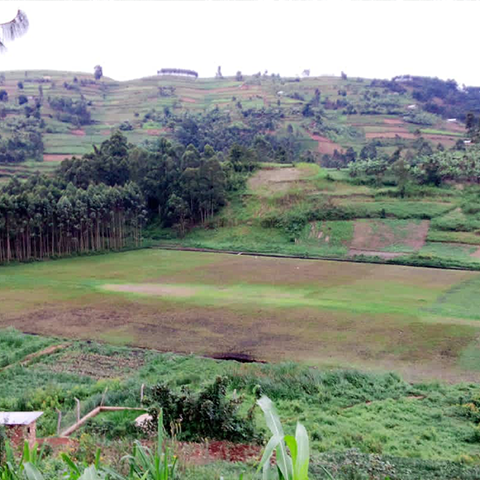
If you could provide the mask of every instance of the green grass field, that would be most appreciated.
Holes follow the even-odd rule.
[[[480,358],[472,357],[472,349],[480,332],[480,317],[476,292],[480,284],[480,274],[385,265],[358,264],[203,253],[166,251],[152,249],[131,252],[3,267],[0,272],[1,326],[14,326],[23,331],[68,338],[95,339],[111,343],[134,345],[168,351],[209,355],[245,354],[265,361],[297,360],[311,365],[360,367],[369,369],[398,371],[410,379],[433,378],[451,380],[480,378]]]

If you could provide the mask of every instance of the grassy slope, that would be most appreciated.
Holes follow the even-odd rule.
[[[168,77],[151,77],[125,82],[119,82],[106,78],[92,85],[79,86],[81,80],[93,80],[93,75],[83,73],[48,71],[14,71],[5,73],[6,80],[2,87],[8,91],[9,99],[5,106],[10,110],[6,121],[23,117],[23,107],[18,106],[18,96],[22,94],[32,98],[39,96],[38,87],[42,85],[44,98],[42,116],[50,133],[44,133],[45,152],[49,161],[32,165],[0,166],[0,179],[4,179],[15,173],[25,176],[37,171],[48,171],[64,157],[70,155],[80,155],[91,150],[93,144],[98,144],[125,120],[132,122],[134,130],[126,133],[132,142],[137,143],[157,135],[162,126],[151,122],[143,123],[143,116],[152,109],[162,112],[164,107],[170,107],[176,115],[185,112],[201,112],[215,107],[228,110],[232,116],[232,121],[241,121],[242,116],[236,105],[239,100],[244,108],[278,107],[277,100],[285,116],[278,130],[284,129],[291,123],[305,147],[314,150],[318,148],[318,141],[311,139],[312,131],[307,120],[301,114],[302,105],[312,98],[316,88],[320,89],[322,98],[333,101],[342,98],[337,92],[342,89],[347,91],[347,99],[354,105],[360,104],[364,93],[383,95],[383,89],[369,86],[369,81],[354,79],[343,80],[336,77],[324,77],[303,79],[299,82],[290,81],[282,82],[263,77],[258,85],[254,83],[259,81],[247,76],[245,82],[238,82],[232,79],[200,79],[196,80]],[[339,110],[327,110],[328,122],[336,128],[329,135],[339,148],[351,146],[359,148],[366,142],[365,133],[371,138],[393,132],[407,136],[418,127],[403,122],[401,116],[383,115],[342,115]],[[79,133],[72,125],[54,120],[55,114],[48,105],[47,98],[66,96],[76,99],[82,95],[92,103],[91,109],[94,124],[83,127]],[[437,125],[424,133],[435,145],[439,142],[448,146],[458,138],[458,128],[439,119]],[[158,93],[158,86],[175,86],[175,97],[161,97]],[[394,99],[404,108],[414,101],[407,94]],[[286,96],[295,92],[304,96],[305,101],[295,100]],[[0,134],[9,134],[5,129],[5,124],[0,121]],[[67,90],[64,86],[65,81],[79,90]],[[23,81],[24,89],[20,91],[17,86],[18,81]],[[50,80],[43,83],[37,82],[46,77]],[[73,82],[74,77],[78,79],[78,84]]]
[[[164,244],[178,244],[189,247],[283,254],[311,257],[349,258],[360,255],[381,258],[386,261],[410,264],[439,265],[480,269],[480,258],[477,253],[480,243],[477,227],[480,223],[476,214],[463,214],[461,209],[472,195],[478,195],[478,188],[473,185],[462,191],[448,185],[441,188],[428,187],[412,190],[407,198],[396,197],[396,187],[377,188],[353,183],[346,172],[322,169],[312,164],[298,164],[293,166],[267,165],[251,178],[245,191],[236,195],[206,229],[202,226],[195,228],[183,239],[170,238],[168,233],[152,229],[148,235]],[[309,218],[324,218],[301,225],[301,229],[293,232],[287,227],[297,218],[303,221]]]
[[[191,356],[181,356],[76,342],[67,349],[44,358],[26,368],[14,368],[0,373],[0,379],[5,387],[0,392],[0,409],[10,409],[22,407],[45,410],[38,427],[41,436],[55,432],[56,416],[55,409],[60,408],[64,413],[65,426],[74,421],[74,396],[81,399],[83,413],[98,404],[107,386],[106,405],[138,406],[140,385],[163,382],[174,388],[188,387],[194,390],[221,374],[230,378],[229,393],[235,390],[245,397],[244,412],[254,401],[254,391],[260,390],[274,400],[288,432],[292,432],[297,421],[303,422],[309,431],[314,457],[314,471],[321,452],[344,452],[354,447],[362,452],[390,455],[390,463],[405,462],[413,472],[422,465],[418,460],[449,460],[479,463],[480,457],[477,428],[459,406],[479,394],[478,384],[445,385],[430,383],[412,385],[391,374],[377,375],[348,371],[320,371],[293,364],[264,365],[219,361]],[[118,414],[117,434],[121,435],[131,418]],[[227,473],[226,478],[239,478],[228,474],[232,467],[213,465],[206,470]],[[261,414],[257,409],[256,415],[259,432],[265,429]],[[434,462],[421,478],[433,478]],[[101,419],[82,430],[93,432]],[[130,363],[133,357],[138,362],[134,369]],[[445,475],[439,478],[467,478]],[[96,437],[93,442],[103,443],[102,438]],[[0,340],[6,334],[0,331]],[[108,437],[116,435],[113,430]]]
[[[144,250],[125,253],[4,267],[0,270],[1,324],[14,326],[25,331],[71,338],[98,339],[109,342],[132,344],[166,351],[193,352],[201,354],[242,353],[270,361],[295,360],[314,365],[352,366],[401,372],[409,378],[479,379],[480,359],[475,348],[480,327],[476,292],[480,281],[477,273],[445,271],[394,266],[248,257],[202,253]]]

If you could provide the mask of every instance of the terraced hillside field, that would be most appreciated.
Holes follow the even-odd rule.
[[[173,238],[160,240],[165,245],[178,244],[183,247],[270,253],[308,257],[354,259],[359,257],[405,264],[414,264],[480,269],[480,237],[478,233],[478,215],[467,208],[471,202],[469,195],[476,195],[476,186],[461,188],[457,185],[447,185],[422,189],[406,198],[398,197],[396,185],[378,187],[355,183],[346,170],[323,169],[314,164],[279,165],[265,165],[250,178],[245,192],[235,197],[217,216],[207,229],[201,227],[193,228],[183,239]]]
[[[478,294],[480,274],[472,272],[294,259],[261,258],[220,254],[149,250],[3,267],[0,271],[0,326],[13,326],[25,332],[69,338],[92,339],[171,351],[223,357],[248,356],[263,361],[296,360],[312,365],[353,367],[399,371],[411,380],[434,378],[455,381],[480,379],[480,360],[478,344],[480,325]]]
[[[42,71],[13,71],[3,73],[0,88],[8,92],[8,101],[2,102],[3,118],[0,122],[0,134],[7,139],[25,120],[25,107],[32,107],[37,101],[41,103],[40,116],[44,123],[42,134],[45,149],[43,161],[0,165],[0,179],[4,180],[14,174],[25,177],[37,171],[48,172],[66,158],[87,153],[125,122],[130,122],[125,133],[131,142],[138,143],[160,136],[172,137],[173,133],[168,118],[168,114],[203,113],[217,108],[230,114],[232,125],[243,125],[243,112],[252,109],[260,112],[275,108],[280,114],[270,134],[284,135],[289,128],[303,149],[331,155],[335,150],[344,151],[351,146],[358,150],[369,141],[376,140],[379,153],[391,153],[400,145],[404,147],[413,143],[420,135],[434,146],[440,144],[448,148],[465,135],[463,124],[430,115],[428,125],[406,121],[415,102],[409,90],[400,95],[364,79],[343,79],[336,77],[322,77],[298,79],[279,79],[275,77],[246,77],[240,82],[232,78],[195,80],[176,77],[150,77],[121,83],[105,77],[96,82],[91,74],[72,72]],[[92,122],[85,125],[76,125],[61,118],[51,105],[51,99],[86,100]],[[326,110],[321,130],[310,117],[303,110],[317,93]]]

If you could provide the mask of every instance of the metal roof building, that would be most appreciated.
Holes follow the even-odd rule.
[[[36,421],[39,417],[43,415],[43,412],[0,412],[0,425],[10,426],[21,425],[27,426]]]

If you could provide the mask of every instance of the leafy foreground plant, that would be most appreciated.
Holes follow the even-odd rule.
[[[70,480],[174,480],[178,478],[176,474],[177,457],[172,453],[169,447],[164,445],[165,433],[163,426],[163,415],[161,409],[158,418],[158,432],[156,449],[152,451],[137,440],[134,445],[132,454],[124,457],[129,463],[129,473],[125,476],[113,470],[100,465],[101,451],[97,450],[94,464],[89,466],[78,465],[66,454],[60,455],[67,469],[63,478]],[[310,453],[308,436],[305,427],[298,422],[295,437],[285,434],[280,420],[272,401],[267,396],[262,396],[257,402],[264,413],[267,425],[273,434],[266,447],[258,469],[263,469],[263,480],[269,480],[275,478],[279,480],[308,480],[309,459]],[[38,468],[41,458],[42,450],[37,455],[37,444],[31,450],[25,441],[24,454],[17,465],[11,447],[7,446],[7,459],[5,465],[0,468],[0,480],[46,480]],[[274,451],[276,455],[276,476],[271,460]]]
[[[132,455],[125,457],[130,463],[130,471],[128,477],[115,476],[120,480],[173,480],[175,477],[175,470],[178,457],[174,456],[168,446],[163,446],[164,442],[163,413],[160,409],[158,421],[158,433],[156,450],[152,452],[148,447],[144,447],[138,440],[135,442]]]
[[[274,450],[276,453],[276,463],[278,478],[280,480],[308,480],[309,453],[309,441],[306,429],[302,424],[298,423],[297,424],[295,437],[284,434],[282,425],[273,403],[268,397],[262,396],[257,402],[264,413],[267,425],[273,434],[266,447],[260,463],[259,470],[263,468],[263,479],[266,480],[270,479],[272,469],[271,460]],[[287,452],[287,445],[290,452],[290,457]]]
[[[36,467],[41,461],[43,454],[43,449],[38,450],[38,446],[36,443],[31,449],[27,441],[25,442],[22,456],[18,462],[16,460],[12,448],[7,441],[5,444],[5,464],[3,468],[0,465],[0,480],[14,480],[26,478],[29,480],[41,480],[42,476],[34,476],[38,471]]]

